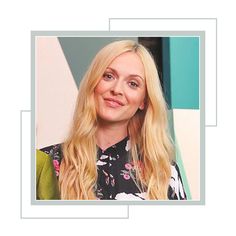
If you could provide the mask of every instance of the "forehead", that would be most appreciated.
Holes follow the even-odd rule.
[[[125,72],[131,74],[136,74],[141,76],[144,77],[144,67],[142,62],[138,54],[134,52],[126,52],[116,57],[108,66],[110,68],[117,70],[121,72]]]

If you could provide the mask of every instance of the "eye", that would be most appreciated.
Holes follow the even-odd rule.
[[[139,84],[135,81],[132,81],[128,82],[128,83],[130,87],[135,89],[139,87]]]
[[[103,78],[105,81],[109,81],[113,79],[114,79],[114,78],[113,74],[109,73],[107,73],[107,72],[103,74]]]

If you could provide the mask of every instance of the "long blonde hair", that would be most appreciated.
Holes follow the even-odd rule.
[[[167,199],[167,193],[171,174],[170,167],[170,162],[173,155],[173,146],[169,136],[167,120],[167,110],[154,60],[146,48],[134,41],[128,40],[124,40],[111,43],[98,52],[91,64],[80,85],[74,117],[73,123],[70,134],[63,146],[63,158],[60,169],[59,180],[61,199],[75,200],[90,199],[96,199],[95,190],[97,179],[97,170],[96,163],[97,153],[95,135],[97,127],[97,117],[94,98],[94,90],[106,69],[113,60],[118,56],[129,51],[137,53],[143,64],[145,72],[146,90],[145,109],[137,112],[130,120],[128,126],[128,131],[131,143],[131,148],[130,155],[137,173],[137,178],[141,188],[146,190],[147,194],[147,199]],[[141,160],[143,168],[140,168],[139,161]]]

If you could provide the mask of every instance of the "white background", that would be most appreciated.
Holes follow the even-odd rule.
[[[11,235],[15,234],[30,235],[79,235],[83,233],[91,235],[119,235],[123,234],[142,235],[154,234],[159,235],[216,235],[235,235],[235,198],[236,192],[234,170],[236,165],[235,144],[236,119],[234,109],[235,99],[235,55],[236,51],[235,34],[235,8],[232,1],[224,1],[220,4],[215,1],[165,1],[161,2],[147,0],[143,2],[122,0],[116,1],[68,1],[35,1],[9,1],[0,3],[0,24],[1,28],[0,47],[0,72],[1,84],[0,88],[1,116],[0,128],[1,136],[0,199],[1,204],[0,219],[1,224],[0,235]],[[130,219],[114,220],[73,220],[33,219],[29,220],[20,218],[20,110],[30,110],[30,30],[108,30],[108,17],[124,17],[185,18],[218,18],[218,128],[206,128],[206,206],[130,206]]]

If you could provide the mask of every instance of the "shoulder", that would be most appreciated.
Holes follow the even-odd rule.
[[[51,145],[40,149],[40,151],[48,155],[52,160],[54,168],[56,175],[57,177],[59,174],[59,170],[62,158],[63,158],[62,145],[63,144],[54,144],[56,145]]]
[[[40,149],[40,151],[44,152],[45,153],[50,156],[53,160],[56,160],[61,161],[62,157],[62,144],[54,144],[56,145],[51,145]]]
[[[175,181],[176,180],[181,177],[180,169],[179,168],[176,162],[172,162],[171,165],[171,179],[172,177]]]
[[[171,165],[171,177],[169,185],[168,194],[169,199],[174,200],[186,200],[186,194],[184,189],[184,185],[183,184],[180,170],[177,163],[176,162],[172,162]]]

